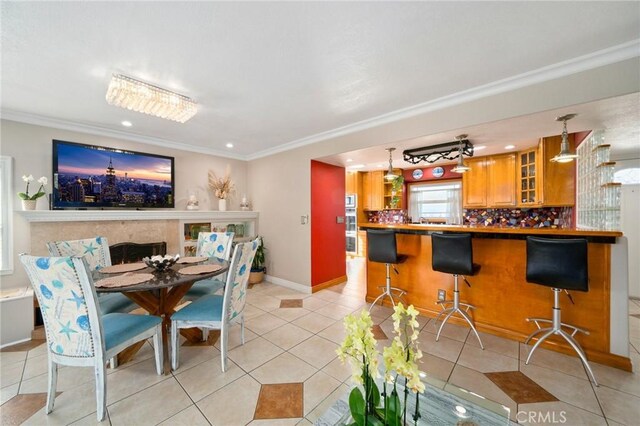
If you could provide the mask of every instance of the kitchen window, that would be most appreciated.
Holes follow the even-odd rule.
[[[11,189],[12,165],[11,157],[2,156],[0,159],[0,234],[1,238],[0,253],[0,274],[9,274],[13,272],[12,257],[12,243],[11,222],[12,218],[11,201],[10,195],[12,191]]]
[[[409,214],[413,222],[438,222],[450,224],[462,224],[462,206],[461,181],[452,181],[450,182],[418,183],[409,185],[409,198],[408,202]]]

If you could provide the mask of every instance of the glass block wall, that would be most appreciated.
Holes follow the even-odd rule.
[[[580,145],[577,149],[578,158],[577,171],[577,200],[576,207],[577,227],[596,230],[620,230],[620,183],[613,183],[613,178],[615,163],[610,161],[609,154],[610,145],[605,143],[605,133],[602,129],[592,132]]]

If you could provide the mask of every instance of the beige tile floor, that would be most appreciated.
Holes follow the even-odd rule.
[[[165,376],[155,375],[152,346],[148,343],[133,361],[108,372],[108,416],[103,423],[117,425],[142,425],[149,424],[180,425],[311,424],[336,400],[345,395],[351,385],[349,367],[341,365],[334,352],[343,336],[341,320],[344,315],[366,307],[358,274],[349,283],[310,295],[298,293],[269,283],[261,284],[249,289],[246,343],[240,347],[238,328],[234,329],[230,337],[229,367],[225,374],[221,372],[218,346],[181,346],[181,368]],[[447,327],[439,342],[435,341],[435,326],[430,318],[420,318],[421,330],[419,341],[425,355],[422,369],[437,378],[465,388],[506,406],[512,410],[512,419],[524,421],[528,414],[516,416],[517,412],[550,413],[559,419],[562,412],[567,425],[637,424],[640,417],[640,376],[597,364],[592,367],[601,385],[598,389],[591,385],[578,359],[542,349],[528,366],[523,363],[529,349],[522,344],[486,334],[481,334],[486,349],[482,352],[475,337],[468,329],[452,325]],[[93,376],[90,369],[62,367],[59,374],[58,390],[62,392],[57,398],[54,412],[48,416],[40,409],[25,424],[95,424],[95,404]],[[0,353],[0,403],[4,404],[17,394],[46,392],[46,348],[41,345],[29,351]],[[254,412],[262,384],[303,383],[303,417],[291,419],[254,420]],[[559,401],[518,405],[483,373],[518,370],[522,372],[558,399]],[[640,318],[630,316],[632,360],[636,366],[640,360]],[[375,307],[372,315],[387,336],[392,336],[391,309]],[[281,299],[302,299],[302,308],[280,308]],[[630,314],[640,314],[640,301],[630,301]],[[389,340],[379,340],[379,347],[387,345]]]

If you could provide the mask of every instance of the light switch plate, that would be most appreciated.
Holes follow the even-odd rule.
[[[438,301],[444,301],[446,298],[446,290],[442,289],[440,289],[439,288],[437,298],[438,296]]]
[[[337,216],[336,219],[336,223],[341,224],[345,223],[345,217],[343,216]]]

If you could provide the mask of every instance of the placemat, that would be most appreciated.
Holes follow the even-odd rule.
[[[127,264],[120,264],[108,266],[100,269],[99,270],[100,273],[108,273],[106,274],[115,273],[122,273],[134,271],[143,269],[147,267],[144,263],[131,263]]]
[[[207,257],[197,256],[186,256],[188,257],[183,257],[179,259],[176,263],[183,264],[198,263],[204,261],[208,259]]]
[[[206,273],[214,272],[223,268],[219,265],[197,265],[195,266],[190,266],[181,269],[177,271],[182,274],[189,275],[196,275]]]
[[[154,278],[154,274],[144,273],[125,273],[125,274],[117,276],[102,279],[94,283],[96,287],[112,288],[123,287],[142,283],[150,280]]]

